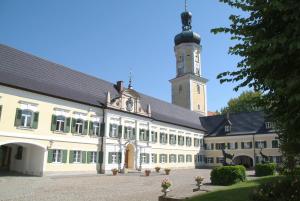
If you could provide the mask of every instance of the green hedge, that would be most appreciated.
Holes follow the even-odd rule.
[[[299,201],[300,199],[300,177],[298,176],[295,176],[291,177],[284,177],[277,179],[279,180],[269,182],[261,185],[253,192],[251,196],[251,200],[256,201]]]
[[[263,176],[274,175],[275,173],[276,168],[276,164],[274,163],[267,163],[265,164],[256,164],[255,169],[255,175],[258,176]]]
[[[230,185],[241,181],[245,181],[246,179],[246,171],[245,167],[241,165],[236,165],[238,166],[227,166],[217,167],[212,170],[210,176],[211,174],[211,178],[210,178],[213,185]]]

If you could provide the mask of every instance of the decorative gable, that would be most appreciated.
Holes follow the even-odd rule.
[[[124,111],[141,115],[149,117],[151,117],[151,112],[150,105],[148,105],[146,110],[144,110],[142,106],[140,101],[140,97],[139,93],[132,89],[123,89],[123,90],[119,92],[119,96],[111,99],[109,91],[108,93],[107,91],[107,101],[106,106],[112,108]]]

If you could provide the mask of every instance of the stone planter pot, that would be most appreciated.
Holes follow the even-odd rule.
[[[145,171],[145,176],[150,176],[151,171]]]
[[[170,174],[170,170],[165,170],[165,174],[168,175]]]
[[[114,177],[115,176],[119,173],[116,171],[112,171]]]

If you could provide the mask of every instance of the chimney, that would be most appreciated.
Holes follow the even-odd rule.
[[[122,92],[124,90],[123,81],[117,81],[116,88],[118,92]]]

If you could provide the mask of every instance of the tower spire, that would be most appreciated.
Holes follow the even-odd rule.
[[[130,70],[129,77],[129,82],[128,89],[132,89],[133,88],[132,85],[132,74]]]

